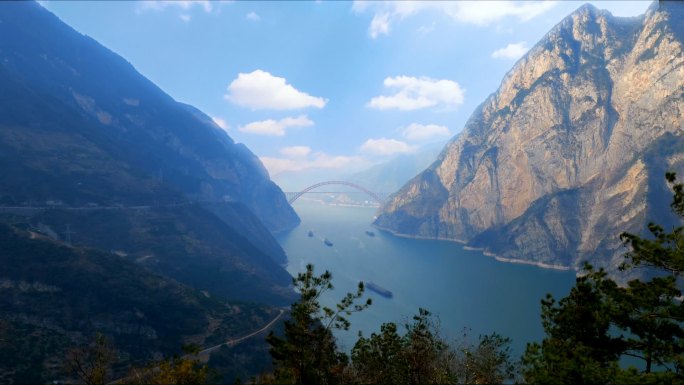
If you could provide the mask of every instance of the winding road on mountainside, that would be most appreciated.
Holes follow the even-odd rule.
[[[279,312],[271,321],[261,328],[249,334],[236,338],[224,341],[223,343],[200,350],[197,354],[189,354],[182,357],[185,358],[197,358],[200,362],[205,363],[209,360],[210,353],[223,346],[233,346],[243,341],[256,336],[264,332],[270,328],[285,314],[286,310],[284,309],[279,309]],[[107,385],[112,385],[121,384],[126,380],[131,378],[130,376],[128,377],[120,378],[107,383]],[[153,371],[158,371],[159,367],[153,369]]]
[[[194,356],[199,357],[206,354],[210,353],[218,349],[222,346],[232,346],[262,333],[266,331],[276,323],[285,312],[285,309],[279,309],[279,314],[272,320],[262,328],[247,335],[241,337],[228,340],[220,344],[210,347],[204,349],[200,351],[195,355],[187,355],[188,358]]]

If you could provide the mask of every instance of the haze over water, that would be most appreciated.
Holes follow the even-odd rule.
[[[349,317],[352,325],[349,331],[336,333],[344,350],[351,350],[360,330],[367,336],[378,331],[383,322],[395,322],[400,325],[417,313],[420,306],[438,316],[445,336],[452,339],[461,335],[465,327],[470,329],[469,338],[476,341],[478,335],[496,332],[511,338],[515,357],[522,352],[527,342],[540,341],[543,335],[540,317],[540,301],[549,291],[557,298],[565,297],[574,283],[574,272],[543,269],[533,266],[500,262],[477,251],[465,250],[461,244],[445,241],[411,239],[399,237],[374,229],[371,225],[376,208],[332,206],[299,199],[293,206],[303,222],[295,229],[277,237],[289,258],[287,269],[293,276],[304,271],[307,263],[313,263],[317,275],[329,269],[333,274],[334,291],[324,297],[322,303],[332,307],[347,291],[354,291],[359,281],[371,281],[393,292],[394,297],[388,300],[366,289],[366,294],[373,299],[372,307]],[[323,243],[326,237],[335,245],[330,248]],[[366,230],[375,231],[375,237],[367,236]],[[314,237],[308,237],[308,230],[313,231]]]

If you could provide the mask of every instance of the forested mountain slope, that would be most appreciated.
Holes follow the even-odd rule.
[[[194,108],[177,102],[140,74],[127,62],[92,39],[75,31],[34,1],[0,3],[0,189],[0,205],[7,221],[25,222],[58,240],[67,241],[67,232],[72,243],[118,253],[125,258],[182,282],[227,298],[285,304],[292,298],[289,274],[281,267],[287,257],[269,232],[293,227],[300,221],[278,187],[273,183],[257,157],[241,144],[237,144],[207,116]]]

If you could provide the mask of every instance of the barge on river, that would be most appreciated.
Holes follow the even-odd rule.
[[[394,294],[390,291],[386,289],[381,287],[374,283],[370,281],[366,282],[365,283],[365,287],[366,287],[370,290],[386,298],[392,298]]]

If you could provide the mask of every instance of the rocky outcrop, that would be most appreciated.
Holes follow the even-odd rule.
[[[470,243],[509,260],[576,268],[586,259],[612,268],[619,263],[621,249],[618,234],[626,230],[640,232],[647,221],[667,215],[670,196],[664,185],[665,170],[684,170],[684,72],[683,35],[684,5],[673,2],[654,3],[641,18],[619,18],[586,4],[555,26],[505,77],[499,89],[474,111],[462,133],[451,141],[428,170],[417,176],[390,198],[376,221],[377,226],[405,235],[452,239]]]

